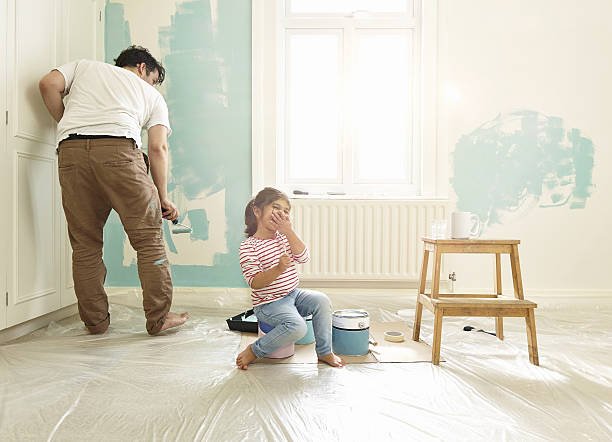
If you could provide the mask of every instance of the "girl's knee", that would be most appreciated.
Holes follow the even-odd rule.
[[[308,330],[306,323],[302,318],[296,318],[296,321],[290,321],[285,324],[291,336],[292,340],[296,341],[300,339],[305,336]]]
[[[315,292],[316,294],[314,298],[314,302],[317,308],[317,310],[324,312],[331,312],[331,302],[328,296],[321,292]]]

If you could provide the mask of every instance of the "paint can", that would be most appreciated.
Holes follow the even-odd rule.
[[[369,349],[369,328],[370,322],[369,315],[365,310],[355,309],[348,309],[334,311],[332,317],[332,348],[334,353],[345,355],[364,355],[368,353]]]
[[[311,344],[315,342],[315,338],[314,333],[312,322],[312,315],[308,315],[310,316],[304,317],[307,327],[307,333],[299,340],[294,344],[297,344],[302,345]]]
[[[295,352],[295,348],[294,343],[289,344],[289,345],[282,347],[264,357],[268,358],[277,359],[286,358],[292,356]],[[270,325],[260,321],[258,323],[258,336],[261,337],[271,331],[274,327]]]

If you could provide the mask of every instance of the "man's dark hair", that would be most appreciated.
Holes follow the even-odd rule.
[[[141,63],[145,63],[147,75],[150,75],[154,70],[158,70],[158,78],[155,84],[160,84],[164,81],[165,75],[165,69],[151,54],[148,49],[140,46],[132,45],[121,52],[119,56],[114,60],[116,66],[121,67],[129,66],[130,67],[136,67]]]

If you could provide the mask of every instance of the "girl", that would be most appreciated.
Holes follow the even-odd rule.
[[[289,217],[290,205],[288,197],[282,192],[267,186],[252,200],[248,203],[245,210],[246,240],[241,243],[239,256],[244,278],[252,290],[252,300],[255,314],[259,320],[275,328],[260,338],[238,355],[236,362],[237,366],[244,370],[255,360],[302,338],[307,333],[307,327],[303,317],[311,314],[318,359],[332,366],[339,367],[344,366],[344,361],[331,351],[331,305],[327,296],[320,292],[297,288],[299,281],[294,263],[306,263],[309,258],[308,251],[305,245],[293,230]]]

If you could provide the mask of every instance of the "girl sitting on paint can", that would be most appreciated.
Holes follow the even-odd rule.
[[[252,290],[252,300],[255,314],[259,320],[275,328],[249,346],[237,356],[236,365],[245,371],[250,363],[302,338],[307,333],[307,326],[303,318],[311,314],[315,338],[317,355],[320,360],[332,366],[339,367],[344,366],[344,361],[331,351],[332,336],[331,331],[331,304],[329,298],[321,292],[297,288],[299,280],[294,263],[306,263],[309,258],[307,247],[293,230],[288,214],[291,208],[289,198],[282,192],[273,188],[267,187],[261,191],[247,205],[245,211],[246,239],[241,243],[239,257],[244,278]]]

